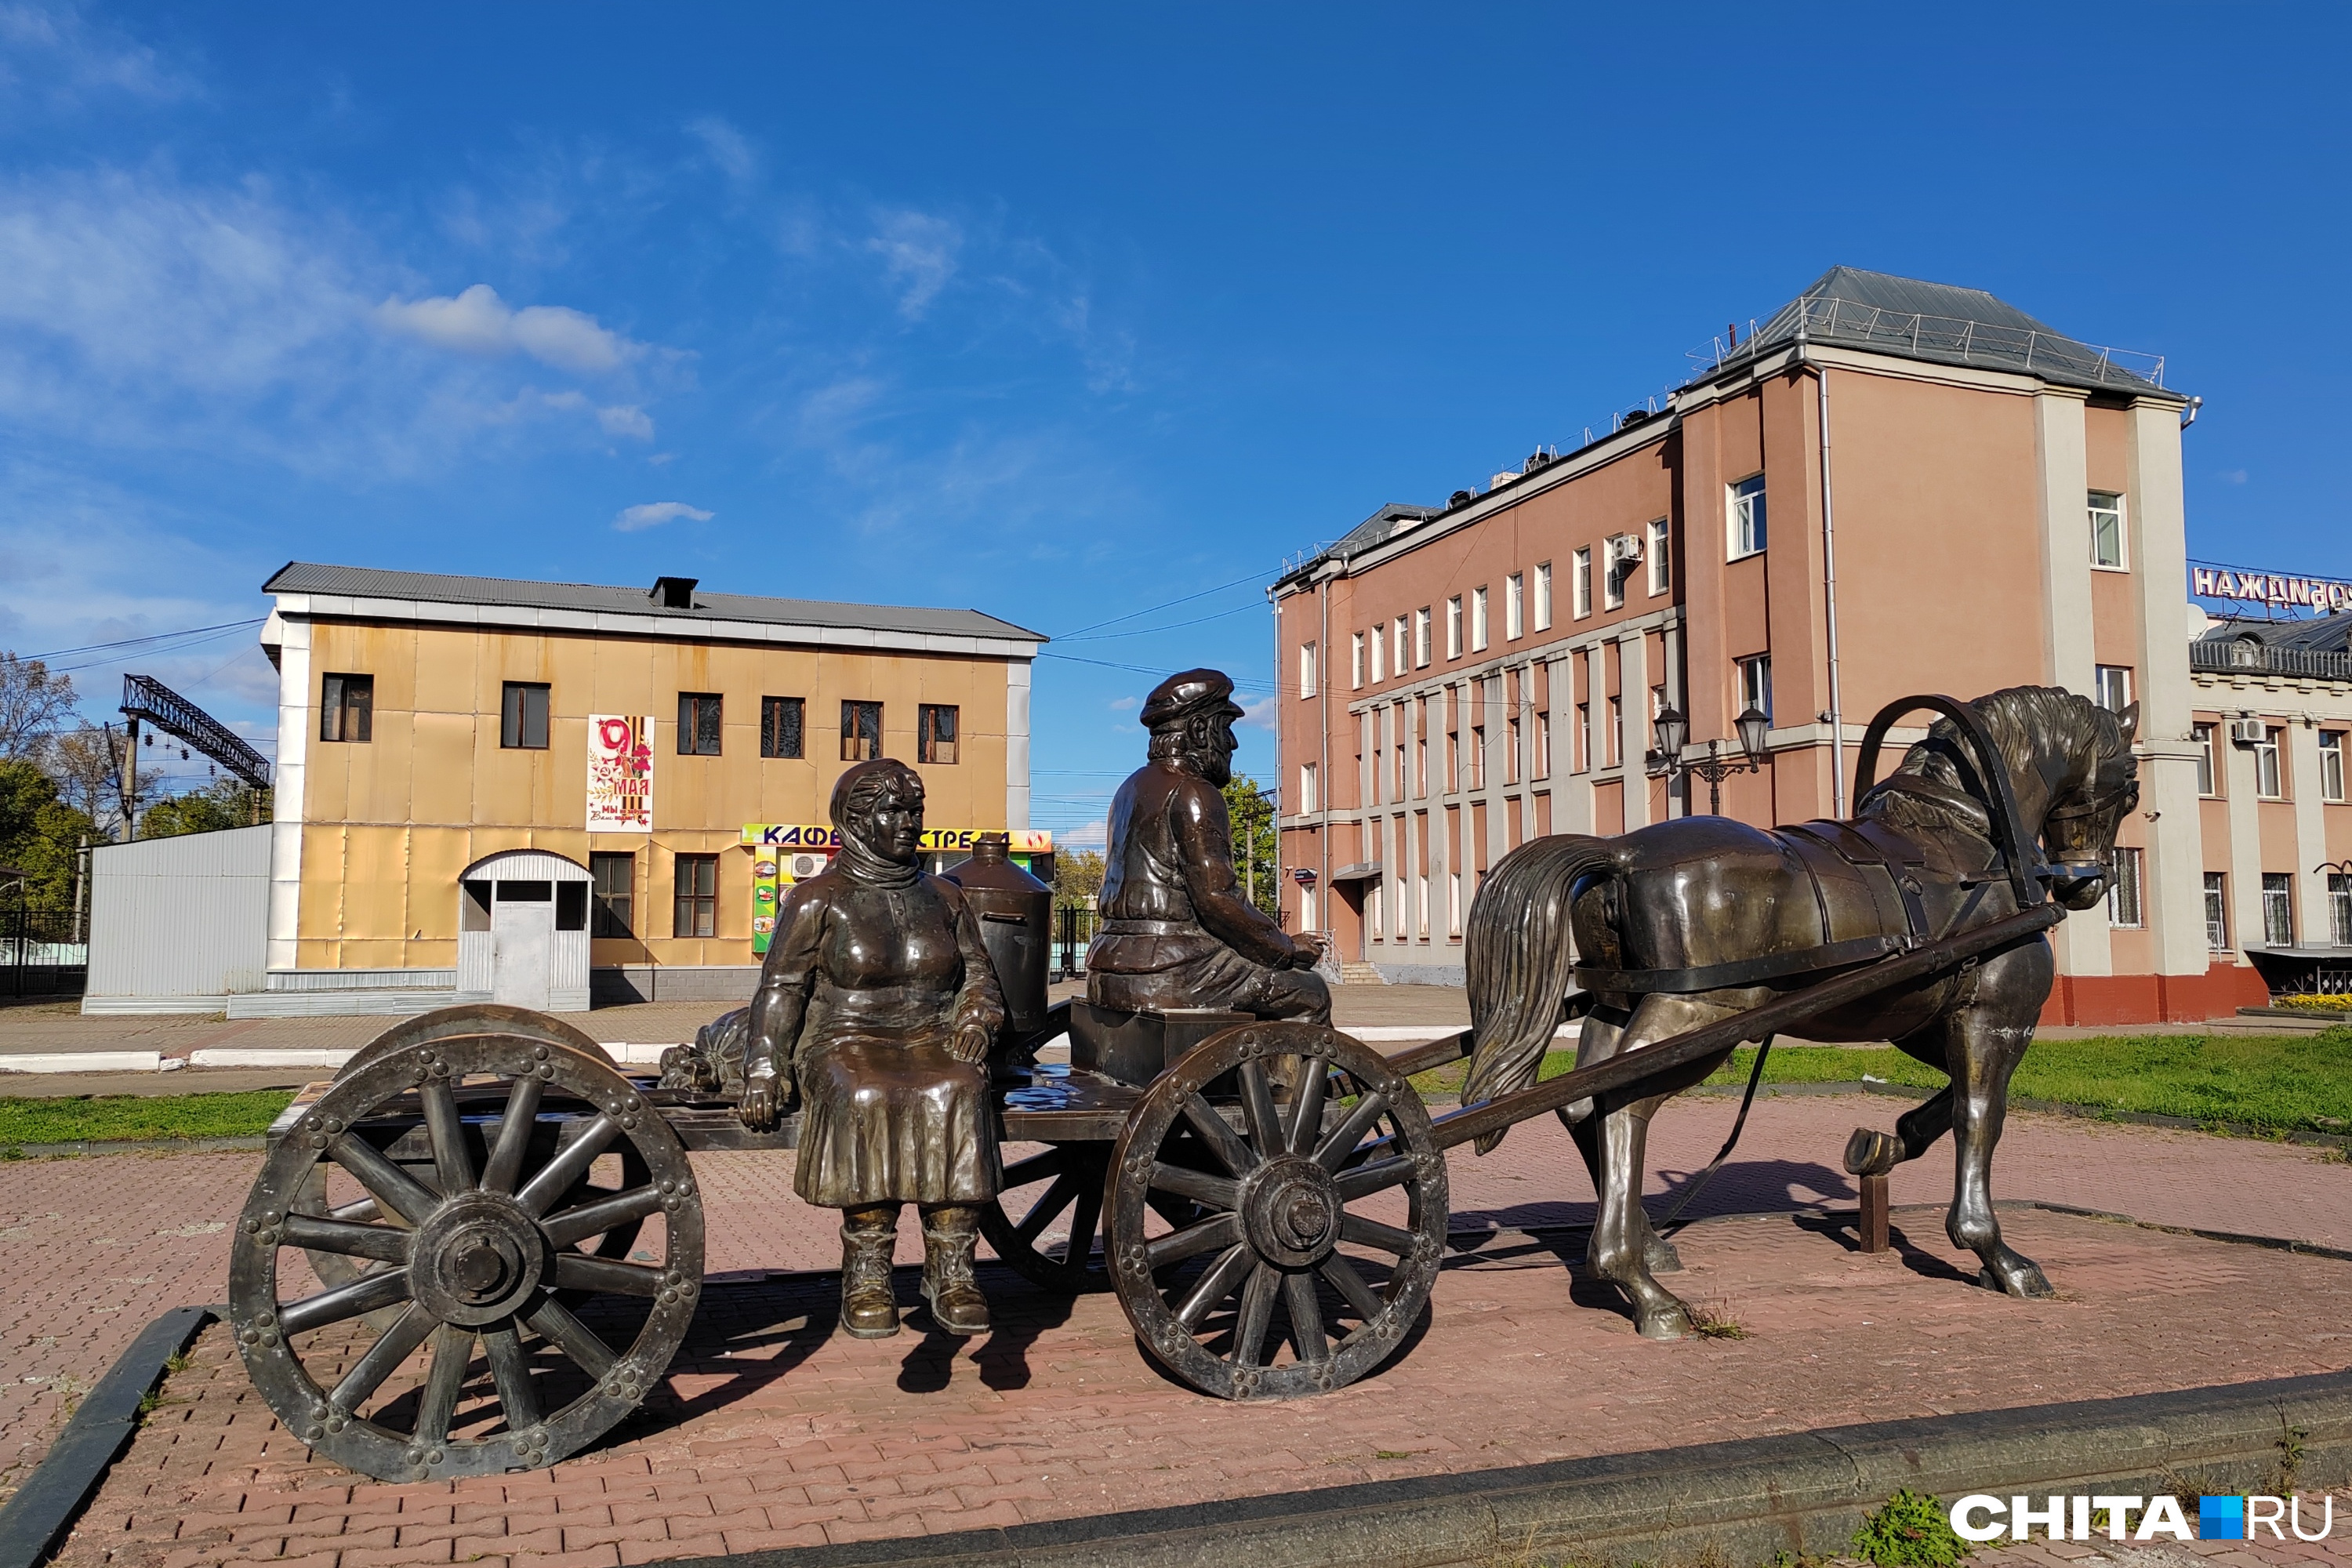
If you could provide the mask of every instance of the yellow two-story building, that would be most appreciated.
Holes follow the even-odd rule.
[[[264,584],[276,602],[261,638],[280,676],[278,752],[262,989],[227,997],[231,1015],[417,1010],[455,999],[488,998],[563,1010],[604,1000],[748,997],[778,888],[823,864],[829,793],[845,766],[877,755],[911,762],[926,781],[935,864],[961,859],[975,832],[1013,829],[1023,859],[1050,856],[1050,839],[1028,832],[1031,665],[1044,637],[977,611],[874,606],[707,593],[693,579],[663,577],[649,589],[511,581],[292,563]]]

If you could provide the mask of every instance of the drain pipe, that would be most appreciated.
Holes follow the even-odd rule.
[[[1816,382],[1822,492],[1826,645],[1829,684],[1829,708],[1832,729],[1833,816],[1843,819],[1849,813],[1843,730],[1843,710],[1832,491],[1831,416],[1825,366],[1810,360],[1804,325],[1800,321],[1796,352],[1799,363],[1807,365]]]

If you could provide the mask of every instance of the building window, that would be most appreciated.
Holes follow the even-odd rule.
[[[677,751],[679,755],[720,755],[722,748],[722,698],[716,693],[679,693]]]
[[[717,855],[680,854],[674,857],[675,879],[674,937],[709,938],[716,935]]]
[[[547,749],[549,742],[549,721],[550,686],[543,683],[505,682],[502,689],[500,744],[503,749]]]
[[[1770,720],[1773,713],[1769,655],[1759,655],[1738,659],[1740,711],[1753,708]]]
[[[1521,719],[1514,713],[1507,721],[1507,744],[1505,783],[1517,783],[1519,775],[1522,727]]]
[[[1540,780],[1550,777],[1550,756],[1551,743],[1549,711],[1538,711],[1535,721],[1535,750],[1531,773],[1532,779]]]
[[[1580,773],[1591,770],[1593,765],[1591,725],[1589,703],[1580,703],[1576,706],[1577,720],[1576,755],[1572,771]]]
[[[1413,661],[1416,668],[1427,668],[1431,662],[1432,647],[1432,609],[1425,605],[1415,612],[1413,621]]]
[[[1460,595],[1450,597],[1447,607],[1446,656],[1449,659],[1461,658],[1463,651],[1463,602]]]
[[[2318,738],[2318,744],[2321,799],[2332,803],[2346,803],[2345,731],[2322,731]]]
[[[2099,706],[2112,712],[2120,714],[2131,702],[2131,669],[2127,667],[2099,665],[2095,668],[2095,700]]]
[[[2228,952],[2230,948],[2226,892],[2226,875],[2220,872],[2206,872],[2203,876],[2204,913],[2209,949],[2216,952]]]
[[[1625,584],[1634,567],[1628,552],[1634,542],[1629,534],[1612,542],[1608,548],[1602,583],[1604,608],[1621,608],[1625,601]]]
[[[1310,641],[1300,645],[1298,664],[1299,677],[1299,695],[1303,698],[1314,698],[1318,691],[1317,643]]]
[[[1416,877],[1417,906],[1417,936],[1423,941],[1428,939],[1430,921],[1430,889],[1428,877],[1423,873]]]
[[[2294,942],[2292,900],[2292,877],[2286,874],[2264,873],[2262,879],[2262,902],[2265,943],[2273,948],[2291,947]]]
[[[1381,881],[1375,880],[1370,883],[1369,890],[1367,928],[1373,941],[1378,942],[1386,940],[1382,915],[1382,887]]]
[[[2120,570],[2126,567],[2124,538],[2123,498],[2114,492],[2089,491],[2087,496],[2092,562],[2095,566]]]
[[[627,938],[633,935],[635,854],[593,852],[589,856],[593,898],[591,914],[591,935],[594,938]]]
[[[2197,747],[2197,780],[2198,793],[2200,796],[2210,797],[2219,795],[2215,744],[2215,726],[2210,723],[2199,723],[2192,726],[2192,738]]]
[[[2252,747],[2254,756],[2257,793],[2259,798],[2275,800],[2284,798],[2281,762],[2281,728],[2273,726],[2263,729],[2263,739]]]
[[[949,765],[959,763],[959,707],[951,705],[922,704],[919,706],[918,762],[928,764]]]
[[[1727,487],[1728,559],[1737,560],[1765,551],[1767,544],[1765,480],[1760,473]]]
[[[1299,811],[1303,814],[1311,814],[1319,811],[1318,783],[1318,763],[1309,763],[1301,764],[1299,772]]]
[[[1467,787],[1474,791],[1485,788],[1486,773],[1486,731],[1484,725],[1473,725],[1470,746],[1469,767],[1470,775]]]
[[[1523,574],[1514,573],[1507,577],[1506,620],[1506,640],[1516,640],[1524,635],[1524,595],[1525,587]]]
[[[560,931],[580,931],[587,928],[590,884],[570,880],[554,886],[555,929]]]
[[[1552,626],[1552,566],[1547,562],[1536,565],[1533,590],[1533,628],[1538,631],[1547,630]]]
[[[1591,584],[1591,552],[1589,547],[1576,549],[1572,555],[1571,582],[1571,618],[1580,619],[1589,617],[1592,608]]]
[[[1470,651],[1484,651],[1489,643],[1488,591],[1484,585],[1472,590],[1470,596]]]
[[[1462,878],[1458,872],[1452,872],[1447,877],[1448,922],[1449,936],[1459,938],[1462,933]]]
[[[844,700],[841,709],[841,761],[853,763],[877,759],[882,755],[883,706],[880,702]]]
[[[1384,679],[1385,649],[1386,642],[1384,629],[1377,625],[1370,632],[1370,680],[1376,685]]]
[[[2111,852],[2108,868],[2109,877],[2107,905],[2110,924],[2116,927],[2137,928],[2143,925],[2141,886],[2142,851],[2134,847],[2116,847]]]
[[[1365,636],[1361,632],[1351,635],[1351,689],[1360,689],[1364,683],[1365,650]]]
[[[2327,889],[2334,944],[2340,947],[2352,946],[2352,873],[2332,872],[2328,874]]]
[[[803,700],[797,698],[767,696],[761,699],[761,755],[764,758],[797,759],[804,756],[804,728]]]
[[[1622,700],[1621,696],[1612,696],[1607,699],[1605,749],[1607,767],[1621,766],[1622,759]]]
[[[1645,551],[1649,595],[1655,596],[1667,593],[1671,587],[1670,546],[1670,521],[1661,517],[1648,523]]]
[[[320,739],[324,742],[367,743],[372,740],[373,676],[329,673],[323,679]]]

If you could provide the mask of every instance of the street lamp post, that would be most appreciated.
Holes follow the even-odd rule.
[[[1662,710],[1654,721],[1655,746],[1645,760],[1648,775],[1671,780],[1678,774],[1702,777],[1710,784],[1710,815],[1720,815],[1720,785],[1723,780],[1738,773],[1760,772],[1770,720],[1751,703],[1735,721],[1744,761],[1730,762],[1720,760],[1720,741],[1709,740],[1705,761],[1685,761],[1682,754],[1688,739],[1688,721],[1671,705]]]

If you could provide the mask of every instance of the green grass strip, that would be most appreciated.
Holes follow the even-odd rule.
[[[0,1146],[89,1141],[159,1140],[256,1135],[262,1133],[293,1099],[290,1090],[260,1090],[238,1093],[211,1093],[166,1097],[109,1096],[60,1098],[0,1098]]]
[[[2203,1123],[2234,1123],[2273,1133],[2301,1131],[2352,1132],[2352,1026],[2311,1035],[2278,1036],[2199,1035],[2117,1037],[2039,1041],[2031,1047],[2011,1079],[2011,1092],[2019,1097],[2117,1112],[2174,1116]],[[1869,1078],[1931,1091],[1944,1087],[1947,1075],[1893,1048],[1776,1046],[1768,1058],[1766,1084],[1853,1082]],[[1753,1066],[1754,1047],[1742,1047],[1706,1081],[1712,1086],[1743,1087]],[[1466,1068],[1457,1064],[1415,1078],[1423,1093],[1458,1093]],[[1549,1079],[1573,1067],[1573,1052],[1556,1050],[1547,1054],[1540,1076]]]

